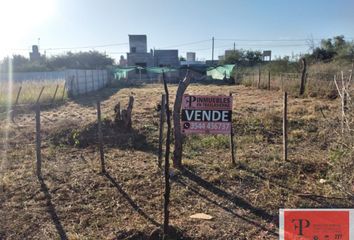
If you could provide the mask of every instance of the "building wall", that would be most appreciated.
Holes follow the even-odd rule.
[[[186,55],[186,61],[192,62],[196,61],[196,53],[194,52],[187,52]]]
[[[109,76],[107,70],[85,70],[75,69],[65,70],[65,78],[66,82],[65,85],[70,96],[75,96],[84,94],[98,90],[105,87],[109,82]]]
[[[155,50],[154,52],[155,66],[160,67],[158,66],[163,66],[178,67],[180,64],[178,56],[178,50]]]
[[[129,39],[130,53],[134,53],[134,49],[135,49],[135,53],[146,53],[147,51],[147,39],[146,35],[129,35]]]
[[[39,49],[37,45],[33,45],[32,48],[32,52],[29,53],[30,59],[30,61],[36,61],[40,60],[40,56]]]
[[[149,53],[129,53],[127,54],[128,66],[136,66],[138,62],[139,63],[146,63],[146,66],[149,67],[150,67],[154,66],[153,56]]]

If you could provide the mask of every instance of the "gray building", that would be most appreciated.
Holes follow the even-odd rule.
[[[180,66],[178,55],[178,50],[150,50],[150,52],[147,52],[147,39],[146,35],[129,35],[129,46],[130,50],[127,54],[127,66],[140,66],[144,68],[147,67],[176,67]],[[151,80],[157,78],[156,74],[146,72],[146,69],[138,69],[133,72],[129,72],[128,78],[132,79]]]
[[[178,50],[154,50],[154,62],[156,67],[178,67],[180,64],[178,56]]]
[[[187,52],[186,55],[186,61],[191,62],[197,61],[196,60],[196,53],[194,52]]]
[[[30,57],[30,61],[39,61],[40,59],[41,54],[40,56],[38,45],[33,45],[32,48],[32,52],[29,53]]]
[[[147,40],[146,35],[129,35],[129,41],[130,51],[127,55],[127,62],[128,66],[133,66],[150,67],[154,66],[154,61],[153,56],[151,52],[149,54],[147,51]]]

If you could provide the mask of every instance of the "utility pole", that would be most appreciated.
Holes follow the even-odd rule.
[[[214,64],[214,37],[212,37],[212,64]]]
[[[236,46],[235,41],[233,47],[234,53],[236,50]]]

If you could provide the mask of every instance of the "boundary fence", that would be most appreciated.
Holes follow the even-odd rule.
[[[299,91],[301,83],[301,73],[273,73],[270,71],[254,71],[256,72],[242,73],[236,75],[236,82],[240,83],[247,86],[250,86],[262,89],[286,91],[291,94],[299,94]],[[314,97],[318,96],[327,97],[333,97],[337,96],[337,91],[333,80],[335,76],[339,76],[339,74],[335,75],[326,73],[306,73],[305,78],[305,94]],[[347,78],[350,72],[345,74]]]
[[[0,109],[5,108],[8,106],[14,106],[24,104],[53,103],[57,101],[62,101],[67,97],[72,97],[96,91],[105,87],[110,83],[110,78],[107,70],[91,70],[72,69],[59,72],[38,72],[18,73],[8,74],[0,73]]]

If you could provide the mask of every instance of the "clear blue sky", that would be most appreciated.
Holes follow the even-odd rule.
[[[220,39],[235,39],[236,48],[260,50],[272,50],[274,55],[288,55],[306,52],[309,48],[306,39],[311,38],[318,39],[332,37],[336,35],[343,35],[349,40],[354,37],[354,0],[298,0],[294,1],[278,0],[183,0],[176,1],[166,0],[38,0],[0,0],[0,28],[2,32],[0,40],[0,57],[14,53],[18,53],[28,56],[28,51],[31,45],[37,43],[40,37],[40,49],[43,53],[45,48],[47,55],[63,53],[69,49],[49,50],[55,48],[64,48],[106,45],[128,42],[128,34],[146,34],[148,38],[148,48],[178,48],[182,56],[187,51],[196,51],[198,59],[211,59],[211,38],[215,36],[215,56],[221,55],[225,49],[232,49],[234,41]],[[72,51],[96,50],[103,51],[116,58],[128,51],[128,45],[111,46],[90,48],[70,49]],[[255,41],[257,40],[294,40],[292,41]],[[195,44],[183,45],[183,43],[200,42]]]

